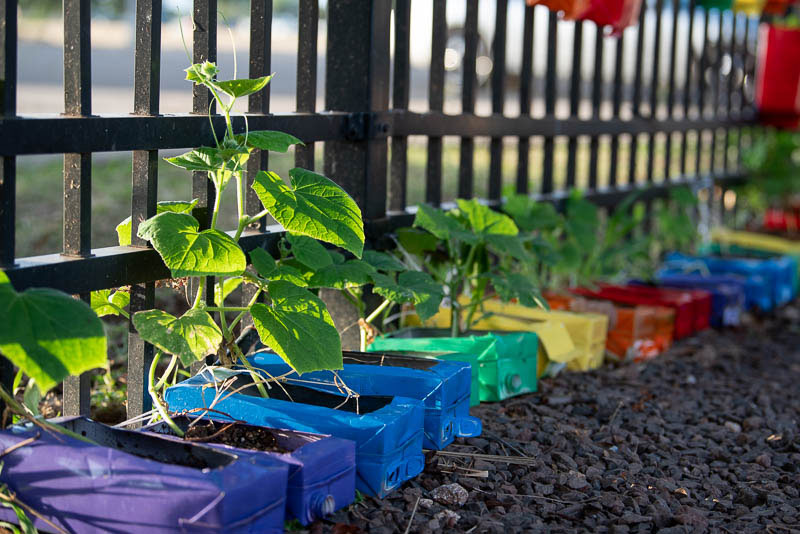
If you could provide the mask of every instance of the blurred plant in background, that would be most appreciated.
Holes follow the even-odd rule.
[[[800,133],[792,131],[771,129],[764,130],[763,135],[754,137],[753,144],[743,154],[743,164],[747,170],[755,179],[736,189],[741,209],[745,211],[748,219],[760,216],[769,207],[780,208],[789,207],[800,202]]]

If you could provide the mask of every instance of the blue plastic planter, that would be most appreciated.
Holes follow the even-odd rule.
[[[270,398],[261,397],[248,373],[216,368],[199,374],[168,389],[164,397],[170,409],[176,411],[207,407],[223,412],[232,418],[256,425],[326,434],[354,441],[356,445],[356,488],[363,492],[378,497],[385,496],[404,482],[420,473],[425,466],[422,450],[424,407],[420,401],[410,398],[386,396],[366,396],[348,398],[292,384],[273,385],[269,392]],[[214,385],[221,387],[227,385],[228,389],[217,397]],[[217,413],[210,413],[207,417],[229,419]]]
[[[203,533],[229,534],[283,533],[288,466],[276,460],[259,462],[206,446],[166,439],[157,435],[112,428],[85,418],[62,418],[53,421],[96,442],[99,446],[62,435],[55,435],[28,427],[16,427],[0,433],[0,450],[4,450],[36,435],[36,440],[5,455],[2,459],[4,465],[0,478],[21,500],[70,533],[168,534]],[[16,517],[12,509],[0,507],[0,520],[16,523]],[[36,519],[37,527],[49,532],[49,526]]]
[[[258,462],[265,460],[267,464],[273,464],[276,460],[288,465],[289,470],[286,503],[287,519],[297,519],[304,525],[324,517],[353,502],[355,494],[355,445],[352,441],[335,438],[330,436],[289,430],[268,429],[278,447],[287,451],[283,453],[235,448],[222,444],[210,443],[206,445],[246,458],[251,457]],[[163,421],[143,428],[142,430],[169,436],[182,442],[181,438],[174,436],[172,429]],[[182,416],[174,418],[174,422],[185,432],[194,419]],[[199,421],[195,424],[213,424],[219,429],[225,422]],[[254,426],[236,423],[249,429]]]
[[[760,275],[766,280],[770,289],[772,300],[775,306],[780,306],[790,301],[794,295],[794,279],[796,267],[794,260],[788,257],[780,257],[765,259],[729,258],[710,256],[690,256],[677,253],[667,255],[666,266],[670,268],[686,269],[701,264],[712,274],[734,274],[747,276]]]
[[[341,382],[360,395],[390,394],[418,399],[425,404],[424,440],[423,447],[431,449],[443,449],[457,437],[473,437],[480,434],[482,427],[480,420],[469,415],[471,369],[469,363],[429,360],[407,356],[353,352],[345,351],[343,355],[344,369],[336,372],[324,371],[302,374],[302,380],[310,387],[332,393],[339,393]],[[262,352],[249,357],[251,364],[273,376],[286,375],[289,380],[300,378],[277,354]],[[336,374],[341,379],[337,385]]]
[[[725,326],[734,326],[739,324],[741,312],[743,311],[745,298],[744,289],[741,284],[720,282],[713,277],[704,277],[700,275],[688,274],[690,275],[681,275],[657,277],[658,286],[667,288],[690,289],[701,289],[709,292],[712,297],[712,304],[710,320],[712,326],[719,328]],[[645,282],[635,280],[628,283],[634,285],[650,285]]]

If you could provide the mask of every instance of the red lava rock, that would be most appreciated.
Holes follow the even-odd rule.
[[[431,492],[431,497],[437,502],[446,506],[456,506],[461,507],[466,503],[469,495],[466,489],[456,483],[444,485],[438,487]]]

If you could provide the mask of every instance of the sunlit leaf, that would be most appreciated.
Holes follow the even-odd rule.
[[[199,309],[191,309],[179,318],[161,310],[150,310],[139,312],[133,315],[133,323],[142,339],[150,343],[167,354],[178,356],[184,366],[188,366],[210,354],[215,354],[223,339],[222,332],[207,311]]]
[[[198,198],[191,201],[160,201],[157,205],[157,214],[166,212],[185,213],[191,213],[192,209],[198,204]],[[132,232],[131,218],[129,216],[117,225],[116,230],[118,237],[119,246],[129,246],[131,243],[131,230]]]

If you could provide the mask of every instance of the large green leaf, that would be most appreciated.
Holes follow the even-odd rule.
[[[364,234],[361,211],[353,199],[341,188],[326,177],[307,170],[297,168],[290,170],[291,186],[287,186],[279,176],[271,172],[259,172],[254,179],[253,188],[264,206],[276,220],[280,224],[288,231],[337,245],[351,252],[360,258],[363,252]]]
[[[406,270],[406,266],[398,259],[394,256],[384,252],[369,250],[365,250],[363,256],[363,260],[370,264],[377,270],[385,272],[398,272]]]
[[[235,98],[243,97],[257,92],[263,89],[270,81],[273,75],[252,79],[240,79],[220,81],[214,81],[210,84],[219,90]]]
[[[151,242],[162,258],[174,277],[195,276],[238,276],[246,269],[246,258],[244,253],[236,242],[228,235],[217,230],[209,230],[199,231],[199,222],[192,215],[167,212],[156,216],[139,225],[139,236]]]
[[[257,303],[251,309],[252,318],[262,342],[276,352],[294,369],[300,374],[313,371],[342,369],[341,340],[324,303],[309,291],[284,281],[276,281],[269,284],[268,290],[273,306]]]
[[[435,251],[439,242],[438,238],[427,231],[418,228],[408,227],[397,229],[397,239],[401,247],[409,253],[418,256],[424,256],[425,253]]]
[[[524,306],[533,307],[545,307],[544,300],[538,287],[527,277],[518,273],[492,273],[487,275],[498,296],[505,302],[516,299]]]
[[[525,239],[517,235],[491,234],[485,237],[487,245],[492,253],[499,257],[509,256],[523,263],[533,262],[534,258],[525,248]]]
[[[137,312],[133,317],[133,323],[142,339],[150,343],[165,353],[178,356],[184,366],[188,366],[210,354],[216,353],[223,340],[222,332],[207,311],[192,308],[179,318],[161,310],[153,310]]]
[[[239,143],[245,143],[249,147],[269,151],[286,153],[291,145],[305,145],[301,140],[287,133],[277,131],[261,130],[259,131],[251,131],[244,135],[239,135],[235,137]]]
[[[364,285],[371,281],[371,276],[376,272],[374,267],[362,260],[349,260],[339,264],[331,264],[324,268],[318,270],[308,279],[308,286],[311,288],[318,288],[323,287],[328,288],[343,289],[347,287],[356,287]]]
[[[0,270],[0,352],[36,382],[42,393],[46,392],[70,375],[78,375],[91,369],[104,366],[106,361],[106,339],[102,323],[90,306],[61,292],[50,289],[35,288],[19,293],[14,290],[6,274]]]
[[[460,211],[467,219],[473,232],[482,236],[495,234],[504,235],[516,235],[519,231],[517,227],[511,218],[504,214],[496,211],[480,203],[476,198],[468,200],[462,199],[457,199],[458,207]]]
[[[373,292],[394,303],[413,303],[420,318],[425,321],[437,313],[444,295],[441,287],[426,273],[418,271],[404,271],[398,277],[397,282],[390,276],[379,274],[373,275]]]
[[[100,318],[109,315],[120,316],[119,310],[127,307],[130,302],[130,292],[117,290],[112,293],[112,290],[107,289],[105,290],[93,291],[90,295],[90,306]]]
[[[157,214],[166,212],[185,213],[191,213],[192,209],[197,205],[199,199],[195,199],[191,201],[160,201],[157,205]],[[117,225],[116,230],[120,246],[129,246],[131,243],[131,230],[132,232],[131,218],[129,216]]]
[[[297,260],[304,265],[314,270],[321,269],[333,264],[333,260],[323,245],[316,240],[306,236],[287,233],[285,238],[291,246],[291,252]]]

